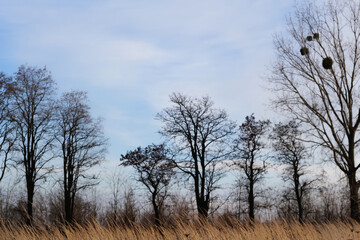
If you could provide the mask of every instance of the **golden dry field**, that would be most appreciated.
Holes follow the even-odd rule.
[[[224,223],[218,222],[214,224],[207,223],[203,224],[197,223],[178,223],[176,227],[159,229],[134,226],[129,228],[119,227],[104,227],[96,223],[90,224],[86,227],[77,226],[76,229],[62,228],[39,228],[37,229],[25,227],[8,227],[2,226],[0,232],[0,239],[11,239],[15,240],[32,239],[40,240],[51,239],[55,240],[60,239],[90,240],[93,239],[110,240],[114,239],[123,240],[164,239],[175,240],[204,239],[210,240],[213,239],[245,240],[252,239],[256,240],[277,239],[291,240],[298,239],[303,239],[314,240],[319,239],[328,240],[335,239],[337,240],[360,239],[360,224],[349,222],[334,222],[314,224],[306,223],[302,225],[295,222],[290,223],[282,221],[278,221],[270,223],[256,223],[252,226],[239,223],[230,225]]]

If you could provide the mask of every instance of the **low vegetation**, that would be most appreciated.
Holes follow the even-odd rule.
[[[276,221],[269,223],[255,223],[251,225],[234,220],[230,222],[224,220],[213,223],[208,222],[204,223],[196,222],[178,222],[176,226],[160,228],[148,227],[135,224],[129,227],[118,226],[108,227],[103,226],[95,222],[89,223],[85,226],[80,226],[76,225],[71,228],[67,227],[33,228],[26,226],[6,226],[2,225],[0,229],[0,239],[39,239],[80,239],[84,240],[91,239],[175,239],[179,240],[196,239],[247,239],[290,239],[307,239],[311,240],[318,239],[324,239],[328,240],[333,239],[339,240],[344,239],[360,239],[360,224],[350,221],[337,221],[325,223],[307,223]]]

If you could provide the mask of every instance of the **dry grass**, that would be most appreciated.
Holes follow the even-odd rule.
[[[86,227],[82,227],[78,226],[73,229],[63,227],[61,228],[53,228],[49,229],[41,228],[36,229],[27,227],[6,227],[2,225],[0,228],[0,239],[34,239],[38,240],[45,239],[79,239],[84,240],[97,239],[101,240],[112,239],[130,240],[137,239],[141,240],[146,239],[174,239],[179,240],[202,239],[227,239],[231,240],[236,239],[254,239],[258,240],[273,239],[306,239],[310,240],[321,239],[327,240],[334,239],[338,240],[342,239],[346,240],[351,239],[360,239],[360,224],[356,223],[335,222],[319,224],[313,224],[307,223],[302,225],[296,222],[290,223],[279,221],[269,223],[256,223],[252,226],[237,223],[230,226],[224,223],[218,222],[214,224],[207,223],[203,224],[197,223],[178,223],[176,227],[170,228],[162,228],[161,232],[153,228],[149,228],[138,226],[134,226],[130,228],[116,227],[111,228],[105,227],[95,223],[90,224]]]

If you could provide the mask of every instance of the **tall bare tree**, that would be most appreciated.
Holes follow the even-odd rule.
[[[12,123],[9,118],[10,91],[12,90],[12,79],[4,74],[0,72],[0,130],[0,183],[3,178],[6,170],[10,154],[13,149],[15,138],[14,127]]]
[[[96,175],[86,174],[86,171],[103,161],[106,150],[107,141],[103,135],[101,119],[94,120],[89,113],[90,107],[88,106],[86,93],[81,91],[71,91],[73,92],[64,93],[57,105],[57,129],[55,137],[61,148],[61,153],[63,161],[63,181],[65,221],[72,224],[74,217],[74,205],[78,191],[94,185],[98,183]]]
[[[168,195],[168,187],[172,178],[174,174],[174,165],[169,156],[169,151],[164,144],[157,145],[153,144],[144,148],[138,147],[136,150],[127,152],[127,155],[122,155],[120,160],[122,165],[126,166],[130,166],[134,167],[138,175],[137,180],[145,186],[150,193],[151,197],[149,197],[153,207],[155,218],[155,225],[160,226],[161,222],[161,213],[163,209],[163,205],[165,200]]]
[[[22,157],[17,161],[18,165],[22,166],[25,176],[27,192],[27,223],[32,225],[33,217],[33,200],[36,183],[41,180],[45,180],[46,175],[52,170],[47,167],[47,163],[52,159],[53,155],[50,151],[52,149],[53,137],[52,131],[53,127],[54,107],[53,94],[54,96],[54,82],[46,68],[38,68],[21,65],[15,75],[14,87],[12,89],[12,98],[9,117],[14,124],[18,138],[16,146],[17,150],[21,153]]]
[[[297,205],[297,213],[299,222],[303,222],[304,218],[304,199],[306,195],[310,190],[312,183],[316,180],[305,179],[306,169],[306,160],[308,156],[307,150],[304,144],[301,140],[302,131],[300,129],[300,125],[294,121],[290,121],[288,122],[275,124],[272,135],[271,134],[273,148],[275,151],[275,159],[286,166],[285,170],[283,174],[283,180],[291,183],[291,194],[288,195],[289,200],[295,200]]]
[[[253,114],[246,117],[244,122],[239,127],[238,137],[234,140],[234,155],[233,164],[241,173],[245,182],[242,184],[245,186],[247,193],[248,213],[250,221],[255,219],[255,199],[257,196],[255,189],[255,187],[262,179],[267,170],[268,166],[262,153],[265,147],[264,138],[265,138],[265,134],[270,124],[269,120],[264,121],[260,120],[256,121]]]
[[[235,133],[236,124],[229,120],[228,116],[224,110],[214,108],[213,103],[209,97],[195,98],[189,97],[178,93],[174,93],[170,96],[170,100],[173,106],[165,109],[156,116],[164,124],[160,132],[164,136],[174,144],[175,150],[178,154],[173,162],[178,169],[193,181],[193,186],[198,212],[200,217],[207,218],[211,199],[212,192],[218,188],[217,182],[221,179],[222,175],[221,167],[219,163],[227,158],[231,152],[229,148],[229,138]]]
[[[269,81],[274,82],[273,89],[276,94],[274,103],[282,110],[304,124],[309,134],[307,141],[321,147],[328,152],[328,156],[345,175],[348,180],[349,190],[349,202],[351,210],[351,218],[360,221],[359,202],[359,189],[360,183],[357,177],[357,172],[360,166],[357,160],[360,140],[358,132],[360,123],[360,93],[359,89],[360,67],[360,2],[353,0],[331,1],[319,5],[311,4],[306,4],[299,6],[294,14],[288,18],[288,28],[287,35],[275,37],[275,47],[278,57],[273,67],[273,74]]]

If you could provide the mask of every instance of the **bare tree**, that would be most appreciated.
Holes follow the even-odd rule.
[[[79,91],[71,91],[73,92],[64,93],[57,105],[57,131],[55,137],[61,148],[61,153],[63,161],[63,177],[62,181],[64,194],[65,222],[72,223],[74,219],[74,207],[76,198],[78,191],[97,184],[97,176],[85,173],[91,168],[100,163],[104,158],[107,140],[105,139],[103,134],[101,120],[94,120],[89,113],[90,108],[87,103],[87,96],[85,92]]]
[[[289,200],[295,200],[297,205],[297,211],[298,219],[301,223],[304,219],[304,201],[306,194],[310,191],[312,183],[316,180],[303,179],[306,172],[306,167],[305,162],[308,155],[307,150],[301,139],[302,131],[299,129],[300,125],[294,121],[290,121],[288,122],[275,124],[271,137],[273,141],[272,144],[275,151],[275,159],[286,166],[283,176],[283,180],[287,182],[291,181],[291,194],[289,194]]]
[[[163,206],[165,200],[168,195],[168,187],[172,178],[174,174],[174,166],[173,162],[169,158],[169,151],[164,144],[157,145],[153,144],[144,148],[138,147],[136,150],[127,152],[127,155],[122,155],[120,160],[122,165],[126,166],[130,166],[134,167],[138,175],[137,180],[145,186],[151,195],[150,200],[152,204],[154,212],[155,218],[155,225],[159,226],[161,223],[161,214]]]
[[[125,181],[122,177],[124,176],[121,172],[115,171],[111,176],[109,180],[109,186],[111,190],[111,195],[112,197],[110,201],[109,200],[109,205],[106,213],[105,220],[108,224],[118,224],[120,220],[121,206],[120,198],[121,194],[121,190],[123,189],[125,185]]]
[[[309,134],[307,141],[321,147],[329,153],[329,157],[344,174],[348,178],[349,192],[349,200],[351,211],[351,218],[360,221],[359,202],[359,196],[358,192],[360,184],[356,175],[360,165],[356,160],[359,148],[360,139],[357,133],[360,125],[360,94],[359,90],[360,64],[360,2],[353,0],[344,1],[329,1],[318,6],[314,4],[305,4],[299,7],[295,13],[288,20],[288,35],[275,37],[275,48],[278,55],[277,61],[273,67],[273,76],[269,79],[273,83],[273,89],[276,94],[274,103],[282,110],[304,124]]]
[[[12,89],[12,79],[4,74],[0,72],[0,130],[0,183],[3,178],[6,170],[10,152],[12,152],[15,139],[14,126],[10,120],[9,117],[10,92]]]
[[[200,217],[207,218],[212,194],[214,190],[218,188],[218,183],[222,176],[221,168],[219,163],[228,157],[231,151],[229,148],[229,139],[233,134],[237,125],[228,119],[228,116],[224,110],[217,109],[213,107],[213,103],[209,97],[195,98],[189,97],[179,93],[175,93],[170,96],[170,100],[173,106],[165,109],[157,115],[157,119],[165,123],[160,133],[174,143],[175,150],[178,154],[174,163],[178,169],[193,181],[193,186],[198,212]]]
[[[262,152],[265,147],[264,141],[265,134],[270,124],[270,120],[262,121],[256,121],[253,114],[245,118],[245,122],[240,125],[238,135],[234,142],[234,150],[235,150],[233,162],[233,166],[240,170],[245,181],[244,185],[246,189],[247,193],[248,211],[249,219],[254,221],[255,215],[255,198],[258,196],[255,193],[255,185],[259,183],[263,177],[267,170],[267,165],[264,157],[262,154]]]
[[[21,158],[16,161],[19,166],[22,166],[25,175],[27,194],[27,223],[32,225],[33,217],[33,200],[36,183],[41,180],[45,180],[46,175],[52,170],[46,166],[53,156],[50,151],[52,149],[53,137],[52,131],[53,127],[54,107],[53,101],[54,87],[54,83],[49,72],[44,68],[29,67],[21,65],[16,73],[14,85],[12,89],[12,98],[9,115],[10,119],[14,125],[18,138],[16,148],[21,154]]]
[[[114,217],[113,213],[110,213],[110,216],[107,216],[107,224],[114,224],[118,226],[121,225],[125,227],[133,226],[133,225],[137,220],[138,217],[139,219],[139,213],[140,211],[136,203],[135,194],[133,189],[131,185],[126,185],[125,187],[124,185],[123,196],[123,201],[121,202],[121,206],[118,213],[117,212],[116,222],[114,222]]]

